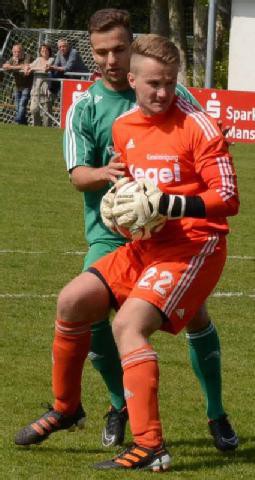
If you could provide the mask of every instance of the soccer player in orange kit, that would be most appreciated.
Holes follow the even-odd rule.
[[[162,432],[158,414],[157,398],[158,378],[156,353],[148,343],[148,336],[159,328],[176,334],[186,325],[216,285],[224,266],[226,255],[226,235],[228,231],[226,216],[237,214],[239,204],[235,172],[226,142],[216,124],[204,113],[174,95],[179,65],[179,54],[175,46],[165,38],[154,35],[147,35],[138,38],[132,46],[130,85],[136,92],[138,107],[122,115],[113,125],[113,137],[116,151],[120,152],[131,176],[137,180],[143,178],[153,181],[163,194],[158,196],[158,212],[170,218],[164,228],[149,240],[134,242],[102,259],[93,266],[96,274],[106,282],[117,304],[122,306],[113,323],[113,330],[122,361],[125,388],[131,428],[135,444],[130,450],[107,462],[103,462],[98,468],[137,468],[140,464],[148,467],[153,464],[153,450],[156,467],[163,469],[166,452],[163,446]],[[119,212],[114,213],[120,217],[123,209],[123,218],[128,215],[128,225],[139,217],[139,205],[132,199],[129,206],[124,194],[122,206],[120,194]],[[155,213],[153,204],[152,217]]]
[[[148,341],[151,334],[160,329],[176,334],[185,327],[208,297],[220,278],[226,258],[226,236],[228,229],[226,217],[237,214],[239,206],[236,176],[227,144],[215,122],[204,113],[174,95],[180,61],[178,49],[166,38],[155,35],[145,35],[137,38],[132,45],[130,84],[136,91],[138,106],[117,119],[113,127],[115,150],[120,152],[131,178],[153,180],[153,188],[141,193],[141,199],[147,203],[146,216],[138,195],[118,197],[118,207],[112,209],[112,225],[116,216],[123,226],[141,225],[142,216],[145,224],[151,220],[164,217],[168,220],[160,232],[152,234],[151,238],[131,242],[102,258],[64,287],[58,298],[56,328],[56,337],[59,349],[54,352],[55,365],[53,382],[65,378],[55,403],[60,407],[65,400],[67,379],[72,380],[72,389],[79,391],[84,360],[84,346],[87,341],[87,354],[89,349],[90,324],[103,318],[113,305],[118,311],[113,321],[113,331],[121,359],[124,373],[123,381],[134,444],[116,457],[96,465],[97,469],[146,469],[156,471],[168,470],[171,462],[170,455],[164,445],[158,405],[159,372],[156,352]],[[233,437],[228,439],[230,445],[236,448],[238,441],[233,431]]]

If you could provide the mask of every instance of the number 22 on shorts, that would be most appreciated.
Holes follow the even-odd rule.
[[[171,287],[173,283],[173,276],[171,272],[164,270],[159,272],[156,267],[150,267],[145,273],[138,283],[138,287],[141,288],[148,289],[152,290],[157,293],[162,297],[166,297],[167,293]]]

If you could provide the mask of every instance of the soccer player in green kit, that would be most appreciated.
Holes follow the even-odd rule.
[[[129,13],[118,9],[104,9],[96,12],[90,19],[89,28],[93,57],[100,70],[102,78],[92,85],[74,104],[68,111],[64,139],[64,153],[71,181],[76,188],[84,194],[85,235],[89,248],[85,258],[84,271],[95,261],[125,243],[126,239],[110,232],[104,225],[100,216],[100,204],[102,197],[113,183],[124,174],[124,165],[113,152],[111,130],[113,121],[120,115],[134,107],[136,101],[134,91],[130,89],[127,80],[130,56],[129,51],[132,40]],[[207,403],[207,414],[209,421],[209,427],[216,447],[222,450],[235,449],[238,444],[238,440],[227,418],[222,404],[221,389],[220,348],[217,332],[209,317],[204,305],[189,325],[187,333],[192,365],[203,389]],[[93,365],[100,373],[109,391],[111,404],[102,434],[102,444],[106,447],[123,444],[126,423],[128,419],[122,381],[122,370],[109,319],[102,319],[102,322],[92,327],[91,347],[89,355]],[[40,443],[56,430],[68,428],[73,424],[77,424],[84,414],[80,403],[75,413],[68,414],[68,397],[63,414],[54,408],[35,422],[19,432],[15,440],[17,444],[27,445],[33,443]],[[197,105],[196,99],[181,85],[177,84],[176,93]],[[52,424],[52,417],[56,417],[58,424]],[[69,398],[72,405],[74,399]],[[80,398],[75,403],[82,402]],[[55,378],[55,385],[59,381]]]
[[[89,28],[93,57],[101,72],[103,78],[96,82],[76,103],[68,113],[65,137],[65,155],[72,182],[78,190],[84,191],[84,202],[86,237],[89,247],[84,264],[84,271],[96,260],[124,243],[125,239],[114,234],[107,230],[101,220],[99,210],[101,198],[109,187],[109,182],[115,182],[123,173],[123,166],[113,154],[112,149],[111,126],[114,119],[134,106],[135,102],[134,92],[128,86],[126,77],[129,67],[129,45],[133,38],[127,12],[113,9],[104,9],[95,13],[90,19]],[[92,339],[90,357],[94,366],[101,374],[110,394],[111,405],[106,426],[103,431],[102,440],[104,446],[121,444],[124,437],[125,424],[127,419],[122,382],[122,372],[117,351],[108,319],[92,327]],[[212,363],[217,364],[218,374],[212,375],[211,386],[209,386],[208,372],[203,371],[200,355],[196,353],[197,344],[201,342],[203,351],[208,348],[206,343],[212,341],[213,349],[219,349],[217,334],[204,309],[198,316],[198,322],[194,319],[195,333],[188,333],[193,367],[203,383],[205,391],[210,396],[208,403],[214,404],[208,412],[208,416],[212,421],[225,415],[221,402],[219,359],[209,362],[208,371],[212,368]],[[198,104],[188,90],[178,83],[176,93],[193,103]],[[201,329],[205,334],[205,341],[196,331]]]

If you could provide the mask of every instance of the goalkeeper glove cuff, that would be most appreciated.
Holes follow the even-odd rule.
[[[204,202],[201,197],[197,196],[170,195],[162,193],[159,204],[159,214],[166,216],[170,219],[180,219],[184,217],[205,218],[206,214]]]

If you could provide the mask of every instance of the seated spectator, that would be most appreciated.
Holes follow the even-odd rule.
[[[24,66],[32,61],[31,55],[24,53],[23,46],[20,44],[14,44],[12,48],[12,56],[7,62],[2,65],[3,69],[10,72],[14,75],[15,85],[15,106],[16,112],[15,119],[15,123],[20,124],[27,124],[27,107],[30,95],[33,79],[32,75],[24,75]]]
[[[58,46],[58,51],[54,63],[48,67],[48,71],[50,71],[52,78],[63,78],[67,72],[75,72],[82,74],[79,76],[75,76],[75,78],[81,78],[83,73],[88,73],[88,69],[81,57],[78,51],[70,46],[69,42],[65,39],[59,39],[57,44]],[[51,91],[59,90],[59,82],[52,82]]]
[[[30,110],[32,115],[33,121],[33,126],[51,126],[51,119],[49,114],[53,113],[52,112],[52,95],[49,89],[48,83],[45,79],[45,73],[50,65],[54,62],[54,57],[52,57],[52,51],[51,47],[47,44],[42,44],[39,50],[39,56],[30,64],[25,66],[24,70],[26,75],[28,75],[32,72],[37,72],[42,74],[40,75],[35,75],[33,81],[31,93],[31,97]]]

